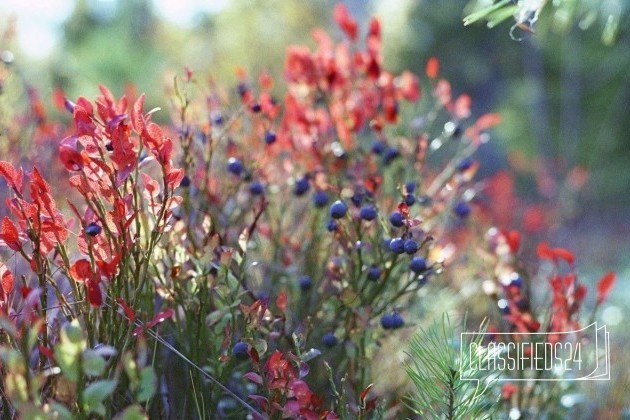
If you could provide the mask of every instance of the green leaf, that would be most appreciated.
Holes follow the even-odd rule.
[[[66,407],[61,404],[56,402],[53,402],[48,405],[48,409],[46,410],[47,416],[46,418],[53,418],[61,420],[71,420],[74,418],[71,413]]]
[[[117,384],[117,380],[101,380],[91,384],[84,390],[83,399],[84,410],[90,413],[96,413],[102,416],[105,416],[106,412],[103,401],[111,395],[115,389]]]
[[[140,402],[145,402],[149,400],[154,394],[156,388],[157,382],[157,377],[154,370],[151,366],[147,366],[140,371],[140,380],[139,385],[136,396],[136,400]]]
[[[126,408],[126,409],[114,416],[113,420],[145,420],[149,418],[140,405],[136,404]]]
[[[83,361],[82,365],[84,373],[89,376],[100,376],[104,372],[106,365],[104,358],[95,350],[88,349],[83,352]]]

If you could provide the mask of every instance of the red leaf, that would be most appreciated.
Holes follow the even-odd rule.
[[[513,230],[512,231],[506,232],[505,235],[506,240],[509,246],[512,253],[515,254],[517,253],[520,247],[520,243],[521,239],[519,231]]]
[[[169,308],[168,308],[164,310],[155,315],[154,318],[145,324],[146,328],[151,328],[160,323],[172,317],[173,317],[174,313],[173,309]]]
[[[6,301],[9,293],[13,290],[14,286],[14,278],[12,274],[6,267],[4,264],[0,263],[0,274],[1,272],[0,279],[1,286],[0,295],[0,301]]]
[[[616,279],[616,272],[609,272],[600,279],[597,284],[597,303],[600,304],[606,299],[610,292],[613,286]]]
[[[279,309],[283,312],[286,312],[287,304],[287,296],[286,292],[282,291],[279,295],[276,300],[276,304],[278,308]]]
[[[19,240],[19,234],[17,228],[9,218],[5,216],[2,222],[0,229],[0,239],[2,239],[9,248],[15,251],[19,251],[21,248],[21,244]]]
[[[557,259],[558,258],[565,260],[568,264],[573,265],[575,261],[575,259],[573,253],[568,250],[564,248],[555,248],[551,250]]]
[[[254,372],[249,372],[243,375],[246,379],[247,379],[259,385],[262,385],[263,383],[263,378],[258,374]]]
[[[430,57],[427,62],[425,71],[427,76],[431,79],[434,79],[438,77],[440,64],[438,59],[435,57]]]
[[[116,302],[121,306],[125,314],[129,321],[129,322],[134,323],[136,318],[136,315],[134,310],[130,307],[128,305],[124,299],[122,298],[116,298]]]
[[[145,100],[145,96],[143,93],[137,100],[134,104],[131,113],[131,120],[132,126],[137,133],[143,133],[145,129],[145,123],[144,119],[143,110]]]
[[[84,282],[93,277],[95,275],[93,274],[90,262],[86,259],[80,259],[73,264],[70,269],[70,274],[75,281],[80,282]]]
[[[539,258],[544,259],[553,260],[551,261],[556,261],[556,257],[552,250],[546,242],[542,242],[538,245],[537,249],[537,253],[539,257]]]
[[[85,282],[87,289],[87,297],[88,301],[92,306],[97,307],[102,307],[103,299],[100,287],[99,288],[100,281],[96,278],[91,278]]]
[[[355,19],[351,17],[346,6],[341,3],[335,5],[333,12],[333,18],[339,26],[346,34],[353,41],[357,39],[358,29],[358,25]]]
[[[361,392],[360,396],[360,400],[362,404],[365,402],[365,399],[374,384],[370,384]]]

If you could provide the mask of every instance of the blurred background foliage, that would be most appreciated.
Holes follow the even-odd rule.
[[[386,66],[396,71],[408,68],[420,74],[428,57],[435,56],[442,60],[442,74],[451,81],[456,91],[472,94],[476,114],[497,109],[505,119],[492,147],[483,152],[486,165],[491,171],[506,164],[506,156],[520,169],[532,171],[536,156],[546,160],[554,175],[561,178],[576,165],[588,168],[591,178],[591,188],[584,197],[590,207],[629,206],[630,162],[628,105],[630,101],[630,55],[629,16],[626,1],[584,2],[578,11],[572,1],[553,1],[553,7],[543,7],[532,35],[524,34],[522,42],[510,38],[511,19],[490,30],[482,24],[463,26],[463,17],[492,2],[487,0],[428,0],[388,2],[349,0],[347,4],[361,22],[375,12],[383,19]],[[280,0],[233,0],[212,12],[199,11],[187,26],[182,27],[160,17],[152,0],[75,0],[72,12],[61,27],[61,40],[49,58],[31,62],[17,50],[17,62],[28,80],[41,82],[36,87],[47,97],[55,86],[61,88],[71,97],[96,95],[96,86],[101,82],[119,93],[131,82],[142,92],[150,92],[154,107],[165,101],[162,89],[172,83],[172,75],[186,65],[224,84],[236,84],[235,67],[240,66],[253,76],[262,70],[281,76],[285,46],[297,43],[313,44],[309,33],[318,25],[332,30],[330,12],[334,1],[289,2]],[[596,22],[605,20],[606,11],[615,19],[617,31],[609,46],[602,42],[602,25]],[[533,187],[524,184],[525,193]]]

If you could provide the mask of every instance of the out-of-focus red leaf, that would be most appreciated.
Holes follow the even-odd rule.
[[[562,259],[563,260],[567,262],[568,264],[573,265],[575,261],[575,258],[572,252],[564,248],[554,248],[550,251],[552,251],[556,258]]]
[[[538,245],[537,250],[537,254],[541,259],[545,259],[553,261],[557,260],[556,259],[555,255],[552,250],[546,242],[542,242]]]
[[[613,286],[616,279],[616,272],[608,272],[598,281],[597,286],[597,303],[600,304],[606,299],[610,292]]]
[[[286,292],[282,291],[278,296],[276,300],[276,304],[277,306],[283,313],[286,312],[287,304],[287,296]]]
[[[507,242],[510,249],[513,254],[517,253],[520,247],[520,245],[521,237],[519,232],[515,230],[512,230],[505,233],[506,242]]]
[[[425,70],[426,75],[431,79],[434,79],[438,77],[440,65],[439,60],[435,57],[430,57],[427,62]]]
[[[358,25],[355,19],[351,17],[346,6],[341,3],[335,5],[333,12],[333,18],[337,24],[348,37],[353,41],[357,39],[358,31]]]

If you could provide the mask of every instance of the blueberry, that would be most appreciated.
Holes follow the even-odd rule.
[[[249,190],[252,195],[260,195],[264,193],[264,185],[259,181],[256,180],[251,182],[249,186]]]
[[[347,212],[347,208],[346,204],[342,201],[341,200],[337,200],[331,205],[330,210],[330,216],[334,219],[339,219],[345,216],[346,212]]]
[[[322,342],[325,346],[330,347],[334,347],[338,342],[337,338],[336,337],[333,332],[328,332],[322,337]]]
[[[229,172],[237,176],[241,175],[244,169],[243,164],[239,159],[233,157],[228,160],[227,168],[228,172]]]
[[[378,266],[374,265],[373,265],[368,269],[367,274],[367,279],[371,281],[375,281],[378,280],[381,275],[381,270]]]
[[[380,155],[385,151],[386,145],[385,143],[379,140],[376,140],[372,143],[371,152],[376,155]]]
[[[305,275],[300,277],[298,281],[299,283],[300,288],[302,291],[306,291],[310,289],[312,286],[312,280],[310,276]]]
[[[105,146],[106,150],[110,152],[114,150],[113,146],[111,142],[108,142]]]
[[[510,308],[508,301],[505,299],[500,299],[497,303],[497,305],[501,311],[503,315],[509,315],[511,311]]]
[[[184,175],[180,183],[180,186],[184,188],[186,188],[190,186],[191,182],[190,178],[186,175]]]
[[[427,264],[425,258],[417,256],[413,257],[409,265],[409,269],[415,273],[418,274],[425,272],[427,269]]]
[[[388,165],[394,160],[400,156],[400,153],[396,148],[392,147],[388,147],[386,151],[384,152],[383,161],[384,165]]]
[[[329,199],[328,195],[325,191],[319,190],[313,194],[313,201],[315,206],[318,207],[323,207],[327,205],[329,201]]]
[[[405,252],[405,241],[401,238],[394,238],[389,242],[389,247],[391,251],[397,254],[401,254]]]
[[[249,354],[248,351],[249,347],[247,343],[240,341],[234,345],[232,351],[232,355],[236,358],[240,360],[245,360],[249,358]]]
[[[523,280],[522,279],[519,275],[516,274],[511,277],[511,281],[510,285],[515,286],[520,288],[523,284]]]
[[[415,202],[416,200],[414,195],[410,193],[405,196],[405,202],[407,205],[408,206],[412,206]]]
[[[374,220],[377,216],[377,212],[376,208],[372,205],[367,205],[363,207],[362,207],[360,211],[360,215],[361,219],[368,221]]]
[[[293,191],[295,196],[301,196],[305,194],[310,188],[310,183],[307,177],[305,176],[296,181],[296,182],[294,186],[294,190]]]
[[[248,85],[244,82],[240,82],[237,86],[237,91],[239,95],[239,96],[244,97],[247,93],[249,90],[249,89]]]
[[[402,317],[399,313],[396,312],[391,315],[392,317],[392,329],[397,329],[403,326],[404,325],[404,321]]]
[[[253,103],[250,108],[254,113],[259,113],[261,110],[262,109],[260,104],[258,103]]]
[[[391,224],[395,227],[400,227],[404,226],[405,222],[403,214],[398,211],[395,211],[390,214],[389,220]]]
[[[411,239],[409,239],[404,242],[404,250],[407,254],[411,255],[415,254],[418,250],[418,244],[415,240]]]
[[[460,201],[453,208],[454,213],[459,217],[459,218],[464,219],[468,217],[471,211],[470,207],[466,202]]]
[[[351,198],[351,202],[353,203],[355,207],[360,207],[362,203],[365,196],[365,193],[361,191],[357,192],[355,192]]]
[[[101,233],[102,229],[101,226],[96,223],[97,222],[92,222],[85,227],[85,233],[90,236],[94,237]]]
[[[393,315],[391,314],[386,314],[381,317],[380,321],[382,328],[387,329],[393,329],[394,322]]]
[[[471,157],[467,157],[458,162],[456,169],[460,172],[464,172],[469,169],[472,165],[473,164],[473,160]]]
[[[521,299],[515,302],[519,310],[524,311],[528,310],[529,308],[529,304],[527,300],[525,299]]]
[[[211,121],[216,125],[222,125],[224,121],[224,118],[221,112],[219,111],[212,111],[211,114]]]
[[[275,132],[271,130],[267,130],[269,131],[266,131],[264,139],[266,144],[272,144],[276,142],[277,137]]]
[[[405,188],[407,193],[411,194],[415,191],[416,185],[414,182],[410,181],[405,184]]]
[[[329,220],[326,227],[329,232],[333,232],[337,230],[338,228],[338,223],[334,220]]]

